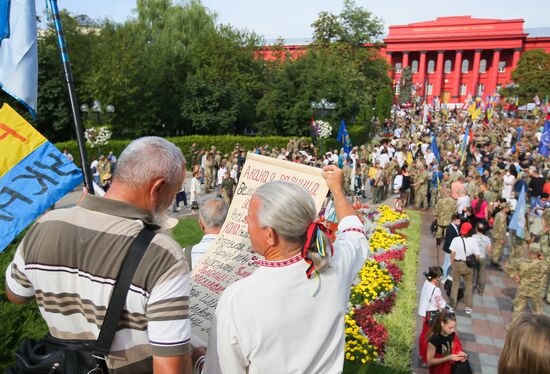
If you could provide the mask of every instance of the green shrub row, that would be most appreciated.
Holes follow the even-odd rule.
[[[196,143],[197,149],[203,148],[208,149],[213,145],[224,154],[230,154],[234,149],[237,142],[244,150],[251,150],[258,146],[263,146],[267,144],[271,147],[286,147],[291,137],[275,136],[245,136],[223,135],[194,135],[192,136],[170,137],[166,138],[177,145],[182,151],[189,163],[191,160],[191,148],[193,143]],[[129,138],[125,140],[110,140],[107,145],[93,148],[88,144],[86,144],[87,154],[90,161],[102,154],[106,156],[111,149],[117,157],[131,141]],[[61,150],[66,149],[72,154],[76,163],[80,165],[79,153],[76,141],[72,140],[55,144],[57,148]]]
[[[252,150],[258,146],[263,146],[267,144],[271,147],[275,147],[279,148],[287,146],[288,142],[292,137],[276,136],[246,136],[224,135],[191,135],[193,136],[168,137],[167,139],[177,145],[182,151],[189,163],[191,160],[191,147],[194,142],[198,150],[202,148],[209,149],[213,145],[224,154],[230,154],[234,149],[237,143],[245,150]],[[120,140],[115,139],[109,141],[107,145],[93,148],[88,144],[86,144],[87,154],[90,161],[96,158],[100,155],[107,155],[110,150],[118,157],[123,150],[131,141],[130,139]],[[368,143],[369,140],[365,126],[350,126],[348,132],[354,146]],[[54,144],[62,151],[66,148],[73,156],[75,161],[80,167],[80,159],[77,144],[75,140],[71,140]],[[337,130],[336,128],[332,137],[323,141],[323,152],[336,149],[340,149],[343,146],[336,140]],[[309,138],[303,138],[308,142],[312,139]]]

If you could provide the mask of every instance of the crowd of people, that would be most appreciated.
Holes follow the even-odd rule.
[[[267,145],[250,150],[259,154],[320,167],[333,198],[340,229],[333,247],[315,221],[315,206],[304,188],[285,182],[269,182],[257,189],[251,198],[246,219],[253,251],[262,256],[257,272],[225,289],[217,306],[207,351],[205,357],[195,360],[190,343],[190,271],[220,231],[246,158],[246,151],[237,144],[232,153],[223,155],[213,145],[209,150],[192,147],[189,165],[178,147],[162,138],[148,137],[133,141],[116,160],[112,154],[94,161],[92,171],[101,186],[109,183],[104,197],[84,195],[77,207],[50,211],[37,221],[20,245],[6,273],[7,296],[16,304],[36,299],[52,336],[58,339],[96,339],[114,282],[133,241],[144,228],[158,230],[170,207],[177,211],[180,201],[186,204],[185,171],[191,169],[190,206],[199,213],[200,225],[205,234],[200,243],[183,249],[161,230],[154,236],[132,281],[123,316],[125,323],[119,327],[106,362],[114,372],[190,373],[192,362],[205,362],[204,373],[265,373],[281,367],[283,372],[340,372],[344,362],[344,328],[342,312],[346,307],[353,278],[369,254],[364,227],[354,213],[351,201],[379,203],[393,196],[398,211],[410,206],[426,210],[434,207],[433,231],[438,251],[420,294],[419,314],[424,320],[419,342],[420,356],[433,373],[447,373],[469,358],[461,346],[455,312],[463,293],[465,313],[474,311],[473,292],[484,295],[487,267],[505,271],[518,283],[510,331],[499,366],[499,373],[525,372],[542,373],[550,371],[550,360],[533,351],[530,362],[525,362],[527,348],[520,340],[521,334],[544,347],[549,347],[548,329],[541,331],[534,326],[549,326],[548,317],[523,315],[527,300],[531,300],[533,314],[540,315],[548,286],[550,235],[549,164],[538,148],[543,132],[541,119],[515,121],[496,116],[490,121],[473,121],[464,111],[421,113],[412,109],[395,110],[395,119],[387,122],[385,134],[367,145],[318,154],[314,146],[300,139],[292,139],[285,148],[277,149]],[[220,197],[201,202],[200,194],[213,190]],[[307,281],[315,275],[320,282]],[[441,282],[449,284],[442,293]]]

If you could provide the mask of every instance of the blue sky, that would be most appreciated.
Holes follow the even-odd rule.
[[[498,18],[503,19],[524,18],[526,28],[541,27],[550,27],[550,0],[460,0],[456,1],[438,0],[356,0],[357,4],[371,10],[376,15],[382,18],[385,26],[430,20],[440,16],[469,15],[479,18]],[[312,32],[310,25],[316,18],[318,13],[324,10],[337,13],[341,10],[343,1],[338,0],[202,0],[204,5],[218,14],[218,22],[228,23],[239,28],[245,28],[255,31],[266,38],[310,37]],[[58,6],[76,14],[86,14],[93,18],[107,17],[121,22],[133,15],[132,11],[135,7],[136,0],[58,0]],[[36,0],[37,7],[41,12],[44,8],[45,0]]]

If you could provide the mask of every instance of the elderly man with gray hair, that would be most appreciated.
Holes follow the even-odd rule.
[[[221,198],[215,198],[204,201],[199,208],[199,214],[198,223],[205,235],[203,237],[200,242],[193,246],[189,246],[184,249],[187,259],[191,258],[192,268],[195,267],[205,254],[208,248],[216,239],[226,218],[228,211],[228,204]]]
[[[26,234],[6,272],[6,286],[8,298],[17,304],[36,299],[42,315],[53,338],[64,340],[86,339],[94,343],[104,322],[106,310],[125,259],[136,237],[146,228],[155,231],[159,229],[167,210],[181,186],[185,176],[185,160],[179,148],[169,141],[156,137],[144,137],[131,142],[120,156],[111,187],[103,197],[85,194],[76,207],[50,211],[40,218]],[[178,244],[167,235],[156,233],[150,242],[131,280],[131,286],[124,303],[121,320],[106,358],[108,370],[118,373],[191,373],[189,302],[190,277],[189,269]]]

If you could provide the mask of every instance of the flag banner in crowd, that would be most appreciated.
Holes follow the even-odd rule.
[[[321,169],[265,156],[248,153],[227,217],[216,239],[209,248],[206,254],[196,267],[192,271],[192,286],[190,304],[190,317],[192,324],[192,344],[196,346],[206,345],[218,299],[224,289],[236,281],[249,275],[259,267],[255,261],[260,259],[258,255],[252,252],[245,219],[248,213],[248,207],[250,199],[256,188],[267,182],[275,180],[282,180],[298,184],[304,187],[314,200],[317,212],[319,212],[325,199],[328,189]]]
[[[341,143],[342,143],[345,154],[346,152],[348,155],[352,147],[352,144],[351,139],[347,130],[344,120],[342,118],[337,137],[337,141]]]
[[[435,136],[432,136],[432,141],[430,147],[431,150],[437,160],[438,163],[440,163],[440,155]]]
[[[20,102],[29,110],[34,118],[36,114],[38,87],[38,65],[36,11],[35,0],[0,0],[0,88]]]
[[[511,152],[514,154],[516,153],[517,145],[520,141],[523,132],[523,128],[522,127],[518,127],[517,130],[517,135],[515,139],[513,139],[513,143],[511,148]]]
[[[72,190],[82,182],[82,172],[74,163],[70,161],[51,143],[36,130],[8,104],[4,104],[0,110],[0,144],[2,151],[0,155],[0,253],[24,229],[43,212],[58,200]]]
[[[526,220],[525,216],[526,212],[526,197],[525,186],[522,186],[522,188],[518,198],[516,208],[512,216],[509,224],[508,229],[515,231],[517,236],[525,240],[525,228]]]
[[[546,120],[544,125],[544,129],[541,138],[540,143],[538,148],[538,152],[545,157],[548,158],[549,153],[550,141],[550,121]]]

